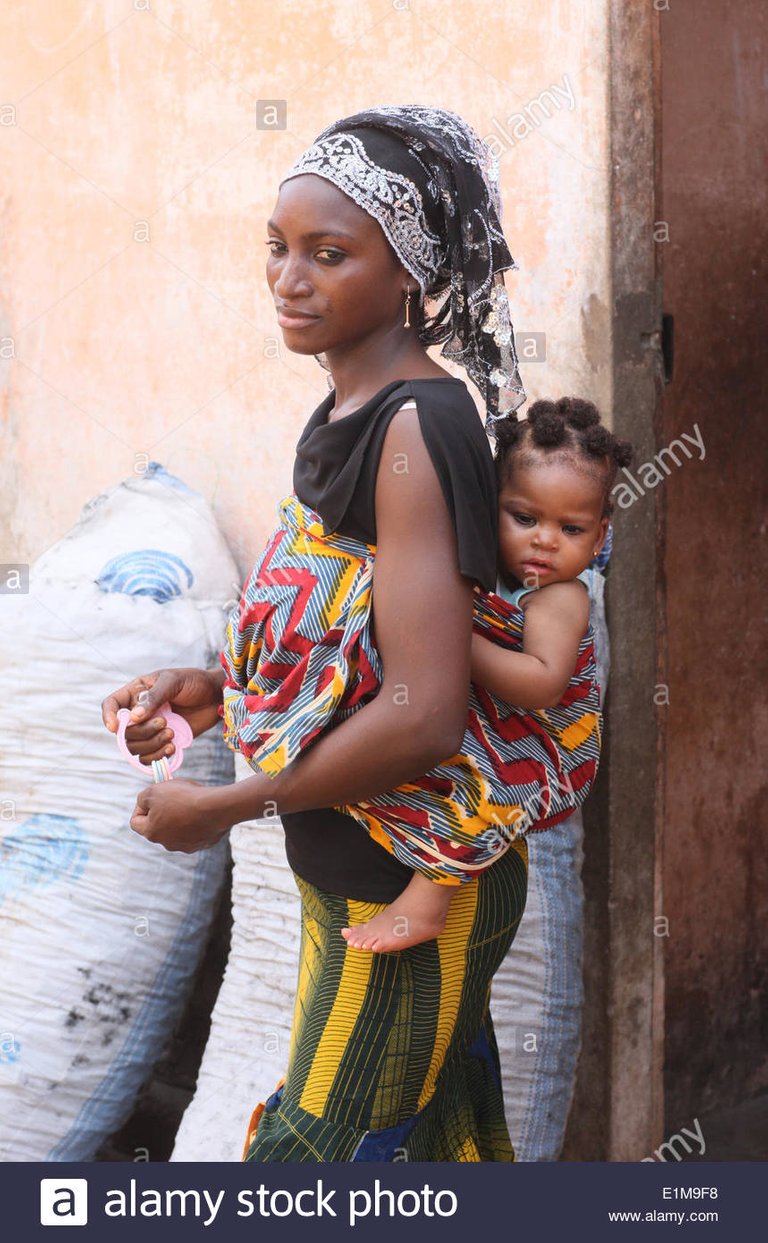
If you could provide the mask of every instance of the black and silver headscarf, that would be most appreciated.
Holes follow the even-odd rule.
[[[464,367],[484,398],[487,410],[485,429],[493,436],[495,423],[513,413],[526,397],[520,377],[503,271],[516,268],[502,231],[497,157],[462,118],[451,111],[419,105],[381,106],[356,113],[328,125],[294,164],[282,181],[310,172],[331,181],[378,222],[398,258],[419,284],[422,301],[418,336],[425,346],[444,343],[441,356]]]

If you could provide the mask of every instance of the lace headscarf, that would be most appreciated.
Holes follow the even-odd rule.
[[[516,268],[502,231],[497,157],[462,118],[450,111],[420,105],[382,106],[365,110],[331,123],[298,159],[280,183],[309,172],[329,180],[378,221],[396,256],[418,283],[423,301],[418,330],[423,345],[443,344],[441,356],[463,366],[484,397],[487,411],[485,428],[492,437],[496,422],[511,415],[526,399],[518,364],[503,271]]]

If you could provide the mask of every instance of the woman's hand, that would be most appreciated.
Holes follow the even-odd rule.
[[[133,722],[126,728],[125,741],[131,754],[139,756],[141,763],[149,766],[151,761],[174,753],[173,734],[162,717],[152,718],[152,714],[164,703],[170,702],[172,710],[188,721],[194,737],[213,727],[218,722],[218,708],[222,701],[223,670],[204,670],[196,668],[163,669],[137,677],[107,697],[102,704],[102,716],[105,726],[114,734],[118,727],[117,713],[120,708],[131,708]]]
[[[170,781],[151,785],[141,790],[137,797],[135,810],[130,820],[130,826],[134,831],[171,852],[193,853],[214,846],[228,830],[229,825],[223,826],[220,819],[211,814],[209,802],[213,789],[192,781],[174,779]]]

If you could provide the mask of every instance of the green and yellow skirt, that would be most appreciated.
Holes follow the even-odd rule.
[[[378,954],[349,948],[339,930],[369,920],[385,906],[327,894],[296,875],[302,901],[302,925],[298,984],[287,1072],[273,1094],[252,1113],[242,1160],[264,1162],[441,1161],[515,1161],[515,1156],[505,1120],[498,1053],[489,1008],[491,981],[512,943],[526,904],[528,849],[522,837],[474,880],[457,888],[443,933],[437,938],[402,951]]]

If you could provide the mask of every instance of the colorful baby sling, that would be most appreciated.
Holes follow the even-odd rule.
[[[240,602],[230,616],[221,662],[227,675],[221,709],[227,746],[242,753],[253,770],[276,776],[328,728],[349,717],[374,698],[382,682],[382,665],[370,631],[375,545],[327,530],[320,516],[291,493],[278,506],[280,522],[245,585]],[[506,703],[481,686],[470,683],[468,718],[461,750],[418,779],[359,804],[338,806],[337,810],[355,818],[378,842],[406,865],[443,884],[467,883],[524,832],[544,830],[567,818],[588,794],[596,776],[601,740],[601,719],[591,626],[580,643],[575,671],[558,706],[544,710],[525,710]],[[510,650],[521,650],[524,615],[520,607],[475,586],[473,631]]]

